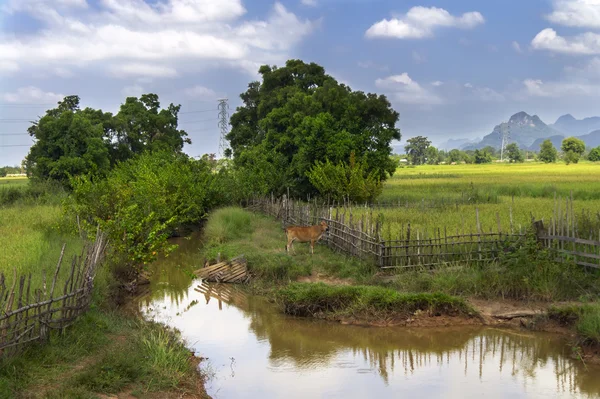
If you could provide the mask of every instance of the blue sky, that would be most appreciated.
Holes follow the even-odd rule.
[[[28,151],[31,138],[24,134],[28,120],[40,115],[64,95],[79,94],[83,105],[116,112],[126,96],[157,92],[165,105],[172,102],[182,105],[181,127],[189,131],[193,144],[185,150],[194,156],[218,150],[216,98],[228,96],[232,113],[248,83],[256,78],[259,64],[281,65],[291,57],[322,64],[326,71],[355,90],[386,94],[399,113],[403,144],[407,138],[424,134],[437,144],[449,139],[482,137],[519,110],[538,115],[549,124],[566,112],[580,118],[600,114],[600,0],[568,0],[486,1],[464,0],[410,1],[364,0],[141,0],[1,0],[0,13],[0,164],[19,164]]]

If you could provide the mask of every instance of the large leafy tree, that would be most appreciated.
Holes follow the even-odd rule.
[[[250,83],[246,92],[240,95],[243,103],[231,117],[231,130],[227,137],[231,146],[235,163],[240,170],[270,165],[267,169],[261,169],[267,181],[261,180],[260,187],[250,188],[257,191],[282,193],[289,187],[293,194],[303,196],[319,192],[306,176],[317,161],[339,164],[348,160],[352,151],[364,162],[364,174],[375,175],[382,181],[394,172],[396,165],[390,157],[392,152],[391,141],[400,139],[400,131],[395,127],[400,115],[392,109],[385,96],[355,91],[326,74],[324,68],[314,63],[309,64],[299,60],[287,60],[285,67],[278,68],[265,65],[258,69],[263,81]]]
[[[568,164],[571,163],[578,163],[581,156],[585,150],[585,144],[582,140],[575,137],[569,137],[562,140],[561,148],[564,153],[565,162]]]
[[[408,157],[410,161],[413,165],[420,165],[425,163],[427,158],[427,151],[431,144],[431,142],[426,137],[420,136],[415,137],[407,140],[407,144],[405,148]]]
[[[52,179],[67,185],[70,177],[82,174],[104,174],[110,167],[109,153],[102,125],[90,119],[79,107],[79,96],[67,96],[59,103],[57,108],[49,110],[38,122],[29,127],[28,131],[37,141],[31,148],[26,158],[27,169],[32,178],[41,180]]]
[[[550,139],[545,139],[540,146],[539,160],[545,163],[552,163],[556,161],[557,157],[557,151]]]
[[[26,158],[27,169],[32,178],[43,180],[50,179],[58,181],[69,187],[69,177],[83,175],[104,176],[115,164],[147,151],[159,150],[181,153],[184,143],[191,143],[186,132],[177,128],[179,107],[171,104],[165,109],[161,109],[157,94],[144,94],[140,98],[128,97],[116,115],[91,108],[80,109],[80,98],[75,95],[65,97],[56,108],[48,110],[42,118],[28,129],[29,133],[36,141]]]
[[[511,143],[506,146],[505,150],[507,154],[509,161],[515,163],[519,162],[524,162],[524,157],[520,149],[516,143]]]

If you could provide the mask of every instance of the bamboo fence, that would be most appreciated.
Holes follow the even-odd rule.
[[[467,232],[463,227],[462,232],[457,231],[453,232],[444,227],[429,229],[411,229],[410,224],[403,227],[395,238],[386,240],[382,239],[384,227],[382,219],[370,208],[368,212],[361,211],[359,216],[354,215],[350,206],[324,206],[315,202],[302,202],[288,199],[285,195],[281,198],[269,197],[258,197],[247,200],[247,208],[267,214],[281,220],[282,228],[288,225],[313,225],[324,219],[328,224],[330,230],[322,239],[323,243],[335,250],[354,256],[371,259],[381,268],[400,268],[433,267],[444,265],[484,264],[498,260],[502,253],[514,251],[524,240],[526,233],[521,226],[517,231],[511,224],[509,231],[502,231],[499,217],[494,231],[484,231],[481,226],[478,207],[476,210],[476,225]],[[543,220],[535,221],[532,214],[532,224],[539,239],[546,247],[556,251],[558,261],[572,261],[584,267],[600,268],[600,231],[592,232],[590,227],[600,225],[600,214],[596,215],[599,223],[594,223],[592,215],[576,217],[573,208],[573,199],[569,198],[563,208],[561,199],[555,201],[554,216],[546,228]],[[582,238],[583,232],[589,236]]]
[[[67,279],[62,287],[57,287],[57,281],[63,262],[65,247],[64,244],[51,281],[46,279],[46,274],[44,270],[42,288],[31,288],[31,273],[18,276],[15,268],[13,272],[12,283],[8,283],[7,278],[4,273],[0,273],[0,356],[6,356],[16,353],[21,346],[37,341],[47,341],[51,330],[57,330],[62,331],[74,322],[76,318],[87,310],[91,301],[94,280],[98,266],[102,259],[107,242],[104,234],[98,230],[95,241],[85,245],[80,256],[74,256],[71,262]]]

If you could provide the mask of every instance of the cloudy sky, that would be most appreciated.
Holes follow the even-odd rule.
[[[521,109],[551,123],[561,114],[570,113],[579,118],[600,114],[600,0],[515,0],[493,1],[469,0],[405,1],[371,0],[0,0],[0,164],[18,164],[27,153],[32,138],[24,134],[28,120],[35,119],[64,95],[79,94],[83,105],[115,112],[127,96],[151,92],[159,94],[164,105],[173,102],[182,105],[181,126],[188,131],[194,144],[185,151],[194,156],[218,151],[217,98],[229,97],[231,113],[240,102],[239,95],[255,77],[260,64],[282,65],[290,57],[323,64],[327,72],[356,90],[385,93],[401,116],[402,143],[414,135],[426,135],[438,144],[450,138],[481,137]]]

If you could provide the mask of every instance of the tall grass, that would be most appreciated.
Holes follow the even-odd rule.
[[[0,207],[15,205],[34,205],[53,204],[58,205],[66,196],[66,192],[60,184],[52,181],[32,183],[25,179],[19,179],[17,180],[7,180],[4,184],[0,179]]]
[[[34,206],[14,206],[0,209],[0,236],[2,240],[2,249],[0,253],[0,272],[4,272],[11,282],[15,268],[18,275],[32,273],[32,289],[41,287],[44,270],[48,279],[50,279],[58,263],[62,246],[66,243],[63,263],[59,277],[59,282],[67,278],[69,271],[69,267],[72,256],[80,254],[84,243],[76,236],[61,234],[57,227],[65,221],[59,206],[51,205],[38,205]]]
[[[554,306],[549,309],[549,317],[560,322],[565,325],[574,326],[577,332],[585,343],[600,345],[600,303],[591,303],[589,304],[562,306]]]

